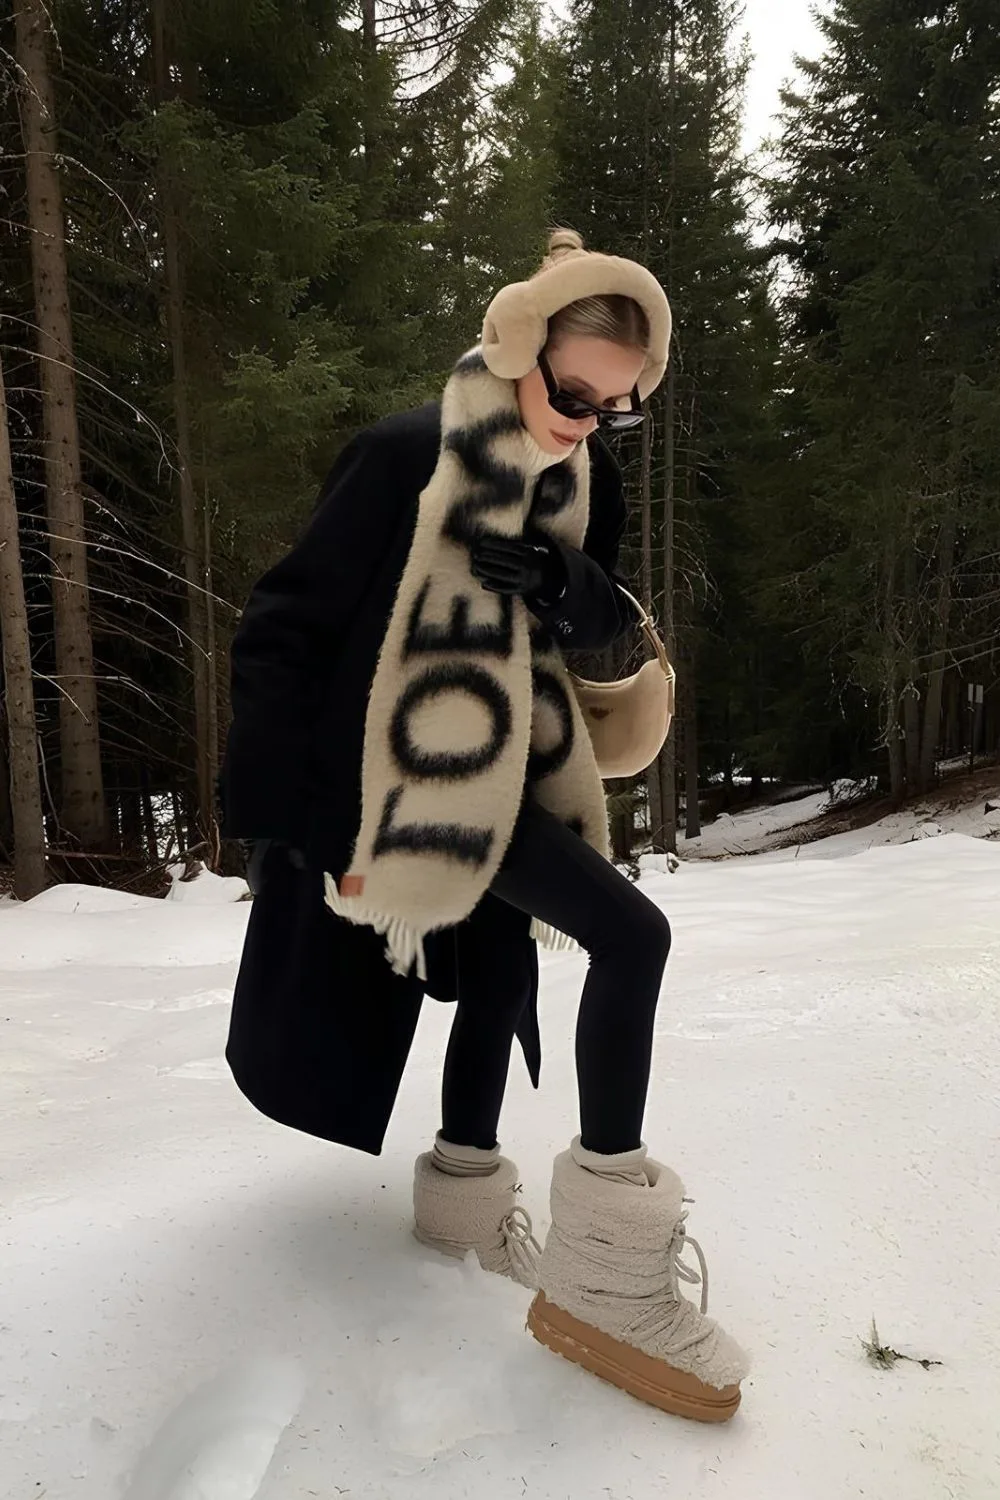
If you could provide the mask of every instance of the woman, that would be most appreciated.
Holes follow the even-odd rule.
[[[673,1172],[648,1158],[642,1135],[655,1010],[671,936],[665,916],[609,862],[604,792],[561,649],[602,649],[635,621],[613,578],[625,518],[619,470],[596,430],[636,425],[666,366],[671,316],[661,287],[635,262],[586,252],[575,232],[556,231],[537,275],[501,290],[487,309],[481,344],[458,362],[440,402],[380,422],[347,444],[296,547],[255,585],[231,652],[233,718],[220,785],[223,834],[254,841],[250,883],[256,891],[236,990],[227,1056],[239,1086],[260,1109],[283,1123],[376,1154],[380,1151],[424,993],[458,1002],[444,1069],[441,1132],[415,1166],[416,1235],[447,1254],[476,1253],[483,1267],[539,1288],[528,1322],[540,1341],[668,1411],[720,1421],[737,1409],[746,1356],[704,1313],[678,1294],[678,1279],[699,1280],[678,1258],[684,1242],[683,1186]],[[517,1167],[501,1156],[496,1132],[515,1034],[538,1086],[537,961],[533,934],[549,942],[573,940],[591,957],[576,1030],[581,1132],[553,1167],[551,1232],[542,1255],[516,1202]]]

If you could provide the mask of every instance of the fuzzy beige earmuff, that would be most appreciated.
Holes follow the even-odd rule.
[[[547,340],[549,318],[571,303],[592,296],[618,294],[632,298],[645,311],[650,331],[646,363],[637,383],[643,400],[660,384],[666,368],[671,330],[671,312],[665,293],[652,273],[636,261],[575,248],[564,250],[554,263],[529,280],[508,284],[495,295],[485,313],[481,345],[489,371],[502,378],[517,380],[532,371]]]

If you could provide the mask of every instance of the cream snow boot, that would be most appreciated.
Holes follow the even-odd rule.
[[[707,1315],[708,1270],[699,1245],[686,1237],[683,1183],[669,1168],[647,1158],[645,1148],[616,1157],[598,1156],[582,1149],[579,1138],[555,1161],[551,1193],[552,1227],[541,1259],[540,1290],[529,1313],[528,1327],[538,1341],[620,1388],[665,1411],[707,1422],[727,1421],[740,1405],[740,1383],[750,1368],[746,1353]],[[680,1281],[701,1285],[701,1310],[679,1293]],[[696,1251],[701,1274],[680,1260],[686,1242]]]
[[[498,1147],[492,1153],[451,1144],[438,1135],[434,1150],[418,1157],[415,1168],[414,1195],[415,1235],[420,1242],[446,1254],[461,1258],[474,1249],[482,1269],[508,1277],[531,1289],[537,1288],[540,1247],[533,1235],[530,1215],[517,1204],[518,1172],[514,1163],[500,1156]]]

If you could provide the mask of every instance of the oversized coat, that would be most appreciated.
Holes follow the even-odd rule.
[[[277,841],[264,860],[262,882],[252,903],[234,997],[226,1056],[238,1086],[264,1115],[317,1136],[379,1155],[426,989],[415,976],[398,977],[385,960],[383,937],[336,917],[324,903],[323,870],[339,878],[348,867],[360,820],[362,750],[369,689],[414,531],[418,500],[437,463],[441,437],[441,402],[430,403],[383,420],[351,440],[334,463],[310,519],[291,551],[257,581],[242,613],[231,652],[232,719],[217,789],[222,836]],[[560,603],[537,614],[570,649],[602,649],[628,626],[631,611],[611,581],[626,517],[619,465],[596,433],[588,442],[591,461],[590,520],[582,551],[561,544],[568,583]],[[465,922],[427,937],[428,993],[438,1000],[457,1000],[464,944],[488,945],[494,982],[523,997],[518,1032],[533,1083],[538,1084],[537,957],[528,917],[488,893]],[[295,863],[282,845],[302,851]]]

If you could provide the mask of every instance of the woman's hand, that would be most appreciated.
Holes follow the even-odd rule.
[[[547,604],[555,603],[566,588],[565,566],[555,545],[542,536],[528,540],[485,533],[477,538],[470,549],[471,571],[484,587],[491,592],[537,599]]]

